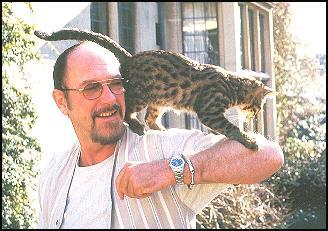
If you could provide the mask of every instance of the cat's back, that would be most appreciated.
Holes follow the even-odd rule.
[[[165,72],[170,74],[178,71],[180,72],[188,70],[193,71],[201,70],[203,67],[203,65],[194,60],[191,59],[181,54],[160,50],[153,50],[141,52],[133,56],[129,61],[125,67],[130,70],[137,69],[139,70],[142,66],[146,71],[153,71],[157,69],[163,73]]]
[[[159,50],[153,51],[147,51],[139,53],[130,58],[128,62],[124,64],[121,69],[122,73],[129,81],[127,93],[141,98],[145,101],[149,101],[165,106],[174,106],[178,108],[182,107],[187,108],[192,104],[191,101],[196,95],[197,90],[202,86],[199,85],[205,82],[193,81],[193,76],[203,68],[203,65],[182,55],[170,52]]]

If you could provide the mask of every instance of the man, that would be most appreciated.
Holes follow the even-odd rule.
[[[260,149],[256,152],[249,150],[236,141],[212,134],[206,135],[197,130],[171,129],[167,131],[148,131],[144,136],[139,136],[131,131],[124,121],[125,110],[124,91],[119,70],[120,64],[111,52],[91,42],[83,42],[68,49],[58,57],[54,69],[54,84],[53,97],[59,109],[70,118],[79,142],[66,152],[53,158],[41,176],[39,190],[40,212],[39,228],[190,228],[190,222],[205,205],[223,190],[233,184],[249,184],[261,181],[269,177],[283,165],[283,155],[279,146],[259,135],[257,137]]]

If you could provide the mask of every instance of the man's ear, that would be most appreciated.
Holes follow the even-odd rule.
[[[55,102],[57,105],[57,106],[63,114],[67,115],[68,113],[68,107],[66,98],[63,91],[57,90],[59,89],[54,89],[52,94]]]

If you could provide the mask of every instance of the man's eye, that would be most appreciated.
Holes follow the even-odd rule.
[[[120,87],[122,87],[122,81],[118,80],[113,80],[110,84],[110,86],[115,88]]]
[[[88,90],[89,91],[90,90],[94,90],[99,89],[99,85],[101,84],[98,83],[91,83],[93,84],[89,84],[84,87],[84,90]]]

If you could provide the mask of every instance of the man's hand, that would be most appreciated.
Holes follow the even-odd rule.
[[[159,160],[161,161],[145,162],[127,162],[121,170],[118,175],[116,179],[116,189],[120,199],[124,200],[124,195],[128,196],[132,198],[144,198],[149,196],[153,193],[161,190],[175,183],[175,179],[174,175],[172,171],[168,165],[168,160]]]

